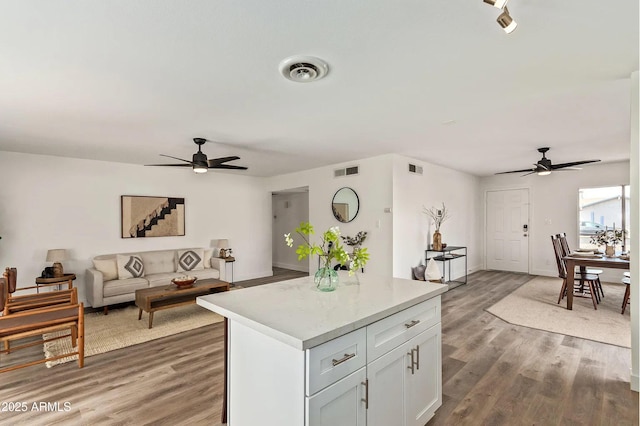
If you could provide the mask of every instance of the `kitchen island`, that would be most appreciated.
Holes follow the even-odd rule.
[[[446,285],[410,280],[362,275],[357,279],[342,273],[337,291],[327,293],[316,291],[312,276],[217,294],[202,296],[197,299],[198,304],[228,318],[228,370],[229,426],[273,425],[309,426],[318,425],[424,425],[441,404],[441,354],[440,295],[448,289]]]

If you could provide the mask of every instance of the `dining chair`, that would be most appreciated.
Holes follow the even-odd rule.
[[[604,298],[604,293],[602,285],[599,276],[603,273],[603,269],[586,268],[586,274],[595,275],[597,279],[595,288],[596,290],[596,297],[599,303],[601,297]],[[571,251],[568,244],[566,233],[560,233],[555,235],[560,239],[561,246],[563,251],[563,255],[566,256],[570,255]],[[580,268],[579,273],[584,275],[584,273]]]
[[[584,297],[584,294],[588,292],[592,300],[594,308],[597,310],[597,300],[595,286],[597,276],[587,274],[580,276],[576,276],[572,285],[572,290],[577,297]],[[563,281],[557,304],[558,302],[558,305],[565,296],[569,286],[567,282],[566,264],[563,258],[564,256],[562,246],[559,238],[555,235],[551,235],[552,245],[553,245],[556,262],[558,269],[558,276],[563,279]],[[587,288],[586,289],[582,287],[582,283],[586,284]]]
[[[627,306],[630,301],[630,284],[631,280],[629,275],[629,277],[625,276],[622,280],[622,281],[626,286],[625,292],[623,297],[622,308],[621,314],[624,314]]]

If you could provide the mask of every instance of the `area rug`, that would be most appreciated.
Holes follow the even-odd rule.
[[[223,321],[223,317],[198,305],[194,304],[159,311],[154,313],[153,327],[148,329],[148,313],[143,313],[142,319],[138,321],[138,308],[134,306],[110,310],[108,315],[104,315],[102,311],[85,314],[85,357],[91,356],[153,340],[186,331]],[[71,351],[71,338],[66,338],[44,343],[45,356],[49,357]],[[55,365],[77,360],[77,355],[46,362],[46,366],[50,368]],[[45,338],[55,336],[62,332],[45,334]]]
[[[629,309],[622,315],[621,306],[625,288],[625,284],[603,283],[604,297],[595,311],[590,298],[574,298],[572,310],[566,310],[566,298],[557,304],[558,297],[562,283],[561,278],[537,277],[521,286],[516,290],[486,310],[509,323],[586,339],[629,348],[631,344],[630,316]]]

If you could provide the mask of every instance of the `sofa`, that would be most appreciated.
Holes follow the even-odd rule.
[[[216,278],[224,281],[226,277],[226,260],[218,257],[219,249],[188,248],[184,249],[148,251],[100,255],[92,258],[93,268],[88,268],[85,275],[87,302],[93,307],[103,307],[106,315],[108,311],[108,305],[134,301],[136,290],[152,287],[170,285],[171,279],[187,275],[194,276],[199,279]]]

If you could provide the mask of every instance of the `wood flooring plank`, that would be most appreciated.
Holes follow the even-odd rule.
[[[638,394],[629,390],[630,349],[512,325],[486,312],[487,308],[533,277],[528,275],[494,271],[481,271],[469,275],[469,283],[442,295],[443,385],[443,405],[427,425],[566,425],[571,424],[638,425]],[[189,425],[220,425],[223,368],[222,322],[213,325],[130,347],[87,358],[83,370],[74,363],[67,363],[48,369],[42,364],[0,375],[0,401],[12,400],[61,402],[70,401],[70,412],[51,412],[39,411],[0,413],[0,425]],[[42,357],[42,347],[17,352],[23,356]],[[251,285],[260,285],[260,281],[252,280]]]

